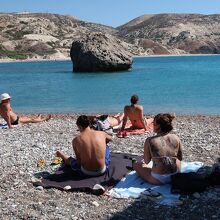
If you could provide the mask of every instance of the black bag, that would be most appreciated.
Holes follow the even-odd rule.
[[[210,183],[212,186],[216,185],[220,185],[220,162],[217,163],[213,165],[213,170],[210,177]]]
[[[212,172],[212,168],[210,167],[202,167],[196,172],[182,173],[178,173],[172,176],[171,177],[171,193],[190,194],[194,193],[195,192],[201,192],[205,190],[210,184],[210,177]]]

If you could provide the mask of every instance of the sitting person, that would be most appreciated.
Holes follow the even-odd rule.
[[[159,114],[154,117],[154,130],[157,134],[156,136],[147,138],[144,145],[144,157],[143,161],[134,164],[134,169],[138,174],[141,177],[146,181],[152,184],[165,184],[171,182],[171,175],[172,175],[180,171],[181,162],[182,158],[182,149],[181,142],[178,136],[174,134],[170,134],[173,128],[172,124],[172,120],[176,117],[169,114]],[[153,168],[149,168],[147,164],[152,160],[153,164]]]
[[[145,131],[148,129],[148,125],[147,121],[144,117],[144,113],[143,106],[137,104],[139,100],[138,96],[137,95],[133,95],[130,100],[131,101],[131,105],[127,106],[124,107],[124,115],[123,122],[121,130],[122,131],[124,130],[128,119],[131,121],[132,127],[134,129],[144,129]],[[150,121],[149,122],[150,124]]]
[[[15,114],[12,109],[10,103],[11,98],[8,93],[4,93],[0,95],[0,101],[1,99],[0,108],[0,116],[6,121],[9,128],[13,128],[13,125],[18,125],[19,123],[23,124],[28,123],[36,123],[40,122],[47,121],[51,118],[51,116],[45,117],[47,118],[42,118],[40,114],[37,118],[28,117],[24,116],[20,116],[20,117]]]
[[[110,161],[109,160],[110,154],[108,146],[105,144],[112,140],[111,136],[106,133],[102,131],[96,131],[89,128],[90,121],[88,117],[84,115],[78,117],[76,124],[79,129],[80,133],[81,134],[73,139],[72,144],[76,157],[76,160],[66,155],[60,151],[57,151],[56,155],[64,160],[66,165],[70,165],[72,169],[76,171],[80,174],[84,174],[90,176],[100,176],[107,172]]]

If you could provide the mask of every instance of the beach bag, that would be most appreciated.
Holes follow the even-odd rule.
[[[195,192],[203,192],[209,185],[210,187],[210,179],[212,171],[212,167],[210,167],[206,166],[208,167],[204,167],[200,168],[197,172],[181,173],[178,173],[174,175],[171,176],[171,193],[186,194],[191,194]]]
[[[96,122],[96,130],[103,131],[104,131],[109,134],[112,134],[113,132],[112,126],[111,128],[109,121],[108,120],[108,115],[103,115],[101,116],[100,116],[98,120]]]

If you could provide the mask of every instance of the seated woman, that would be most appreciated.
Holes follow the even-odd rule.
[[[143,161],[134,164],[134,168],[140,177],[141,177],[147,182],[154,184],[165,184],[171,182],[171,176],[176,173],[180,171],[181,162],[182,158],[182,147],[181,142],[178,136],[170,133],[173,129],[172,120],[176,117],[170,114],[159,114],[154,117],[154,130],[157,134],[153,137],[147,138],[144,145],[144,157]],[[147,165],[152,159],[153,167],[151,168]]]

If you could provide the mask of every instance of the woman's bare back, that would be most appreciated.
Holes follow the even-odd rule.
[[[165,135],[159,135],[154,137],[150,139],[150,149],[151,155],[153,162],[153,166],[152,170],[157,173],[163,174],[168,173],[173,173],[177,171],[179,167],[178,153],[180,149],[180,141],[178,137],[176,135],[172,134],[167,134]]]

